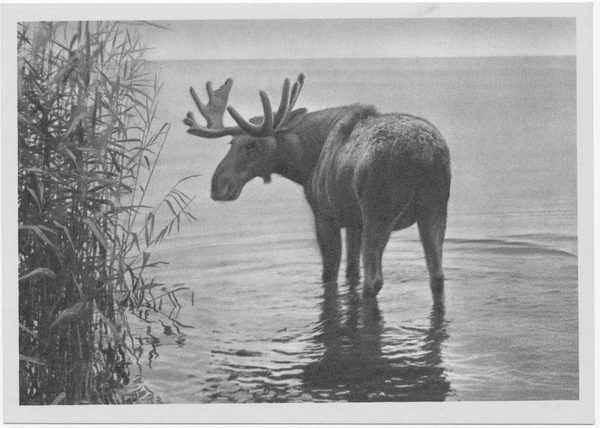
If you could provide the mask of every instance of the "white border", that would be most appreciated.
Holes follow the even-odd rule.
[[[593,348],[593,205],[592,190],[593,168],[592,145],[592,3],[574,3],[443,3],[431,12],[418,18],[469,17],[555,17],[569,16],[577,18],[577,71],[579,258],[580,371],[580,400],[574,401],[468,402],[427,403],[327,404],[226,404],[131,406],[64,406],[18,407],[18,332],[16,311],[18,266],[17,260],[16,177],[16,23],[20,21],[61,20],[80,20],[243,19],[406,18],[419,16],[413,3],[306,3],[168,4],[12,4],[2,3],[2,161],[2,220],[4,339],[4,422],[21,423],[248,423],[337,423],[344,424],[367,423],[442,423],[451,424],[496,423],[509,424],[520,423],[559,424],[592,423],[594,407],[593,394],[594,381]]]

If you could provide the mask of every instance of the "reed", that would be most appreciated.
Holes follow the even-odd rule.
[[[146,60],[137,26],[150,23],[82,22],[78,23],[20,23],[18,31],[18,144],[19,304],[20,404],[107,403],[128,401],[114,393],[129,382],[126,310],[153,305],[152,290],[159,286],[148,272],[164,263],[151,260],[151,249],[181,225],[182,221],[195,220],[189,210],[192,199],[178,189],[178,184],[155,206],[146,205],[155,169],[168,136],[169,124],[156,124],[157,105],[161,87],[159,71]],[[159,222],[159,210],[168,211],[167,221]],[[171,296],[176,289],[165,291]]]

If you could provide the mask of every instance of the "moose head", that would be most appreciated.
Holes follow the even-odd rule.
[[[183,121],[189,128],[187,132],[193,135],[205,138],[218,138],[226,136],[233,136],[230,150],[217,167],[212,180],[211,196],[214,200],[225,201],[232,201],[238,198],[245,184],[256,177],[261,177],[268,184],[276,158],[278,136],[298,125],[308,111],[304,108],[293,110],[295,104],[304,83],[304,75],[300,74],[292,86],[289,79],[284,80],[281,99],[278,109],[274,115],[268,95],[263,90],[259,91],[264,116],[251,118],[248,122],[231,106],[227,106],[228,96],[234,82],[230,77],[218,90],[214,91],[211,82],[207,83],[206,88],[209,99],[208,104],[203,104],[195,90],[190,88],[191,95],[207,123],[206,127],[199,125],[191,111]],[[226,109],[238,126],[224,127],[223,120]]]

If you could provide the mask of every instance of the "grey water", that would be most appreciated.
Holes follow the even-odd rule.
[[[177,302],[164,296],[157,311],[144,309],[128,317],[137,348],[131,379],[147,400],[167,403],[498,400],[577,400],[579,395],[576,116],[576,62],[574,57],[500,57],[319,60],[180,61],[160,63],[164,84],[158,118],[173,125],[156,174],[153,197],[156,201],[184,175],[203,174],[183,184],[185,193],[196,196],[192,210],[199,222],[185,225],[153,252],[151,257],[171,263],[156,272],[156,280],[172,288],[188,287],[176,294]],[[235,82],[228,101],[246,117],[261,113],[258,89],[265,89],[277,105],[284,77],[294,78],[301,71],[307,75],[297,106],[315,109],[358,102],[375,105],[383,112],[405,112],[426,118],[439,129],[451,148],[453,178],[443,262],[447,279],[444,308],[433,307],[423,253],[415,227],[393,234],[383,259],[385,284],[376,301],[361,300],[360,284],[340,281],[337,287],[324,288],[320,281],[320,257],[313,234],[312,218],[300,187],[277,176],[269,186],[256,179],[246,186],[238,202],[220,203],[210,200],[210,176],[228,148],[228,139],[204,140],[187,135],[181,120],[194,106],[187,89],[193,84],[201,95],[207,79],[217,86],[232,76]]]

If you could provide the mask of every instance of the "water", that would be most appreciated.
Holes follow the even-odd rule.
[[[159,314],[146,310],[129,318],[139,358],[132,368],[132,380],[149,400],[173,403],[270,402],[500,400],[578,400],[578,357],[575,58],[537,58],[466,58],[373,60],[215,61],[163,62],[165,84],[160,118],[174,124],[153,194],[156,199],[184,175],[203,173],[199,179],[184,183],[187,194],[198,194],[193,211],[198,220],[167,240],[152,256],[171,263],[156,274],[159,281],[174,287],[183,282],[189,288],[177,294],[179,306],[163,296]],[[190,84],[202,91],[206,79],[221,85],[229,75],[236,80],[229,101],[246,117],[261,111],[257,90],[266,89],[276,104],[283,76],[293,77],[302,70],[308,78],[298,104],[312,109],[360,101],[377,105],[381,111],[411,112],[435,123],[451,148],[453,179],[444,262],[447,279],[445,309],[433,308],[424,258],[415,227],[394,233],[383,258],[385,284],[376,301],[362,301],[359,285],[341,281],[336,289],[324,289],[320,282],[320,258],[313,234],[313,222],[299,186],[278,177],[267,187],[257,179],[249,183],[236,203],[215,203],[209,197],[211,174],[228,149],[227,138],[211,141],[188,136],[180,120],[193,105],[187,91]]]

